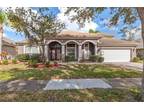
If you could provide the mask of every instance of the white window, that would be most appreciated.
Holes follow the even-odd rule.
[[[39,53],[38,48],[39,47],[33,46],[25,46],[25,53],[32,54],[34,53],[35,54]]]

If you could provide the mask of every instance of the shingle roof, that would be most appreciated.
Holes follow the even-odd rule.
[[[104,34],[100,33],[95,34],[93,33],[77,32],[78,31],[63,31],[56,36],[48,37],[48,39],[96,39],[96,40],[101,38]]]
[[[9,39],[6,37],[2,37],[2,43],[3,41],[2,45],[13,46],[15,46],[15,42],[10,39]]]
[[[135,42],[123,40],[119,40],[114,38],[110,38],[104,37],[100,39],[100,44],[99,42],[98,46],[103,47],[124,47],[137,46],[137,43]]]
[[[93,39],[100,40],[100,43],[97,45],[101,47],[106,47],[110,46],[115,47],[132,47],[137,46],[136,42],[127,41],[115,39],[113,36],[102,33],[87,33],[83,32],[71,31],[64,31],[62,32],[56,36],[48,37],[48,39],[59,39],[57,40],[66,39],[68,40],[73,39],[80,39],[89,40]],[[16,42],[19,44],[23,43],[22,44],[27,42],[26,39],[25,41],[20,42]]]

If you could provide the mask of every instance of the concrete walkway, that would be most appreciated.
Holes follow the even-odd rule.
[[[43,89],[46,90],[56,90],[71,89],[79,89],[94,88],[111,88],[113,87],[101,79],[61,79],[59,80],[53,80],[49,81],[45,88]]]
[[[124,68],[131,69],[139,71],[142,71],[143,69],[143,64],[141,63],[127,62],[113,62],[115,63],[111,62],[107,62],[109,63],[103,63],[106,64],[111,64],[117,66],[123,67]]]
[[[126,89],[132,87],[140,87],[141,83],[141,79],[139,78],[112,78],[106,79],[102,78],[104,79],[71,79],[65,80],[67,79],[55,80],[49,80],[51,81],[45,80],[23,80],[5,81],[0,81],[0,92],[9,91],[31,91],[48,90],[55,90],[72,89],[78,89],[95,88],[105,88],[103,89],[112,88],[119,88]]]

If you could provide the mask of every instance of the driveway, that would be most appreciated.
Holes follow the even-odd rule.
[[[132,69],[140,71],[144,70],[143,69],[143,64],[141,63],[127,62],[111,62],[107,63],[104,64],[111,64],[117,66],[124,67],[122,68]]]

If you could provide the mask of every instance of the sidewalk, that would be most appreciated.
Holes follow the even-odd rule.
[[[132,87],[139,87],[141,84],[141,79],[139,78],[113,78],[107,79],[103,78],[101,79],[68,79],[50,80],[51,81],[45,80],[23,80],[5,81],[0,81],[0,92],[9,91],[30,91],[47,90],[56,90],[71,89],[75,89],[98,88],[110,89],[113,88],[119,88],[126,89]]]
[[[123,68],[136,70],[139,71],[143,71],[143,64],[141,63],[127,62],[109,62],[107,63],[103,63],[106,64],[111,64],[115,66],[119,66]]]

